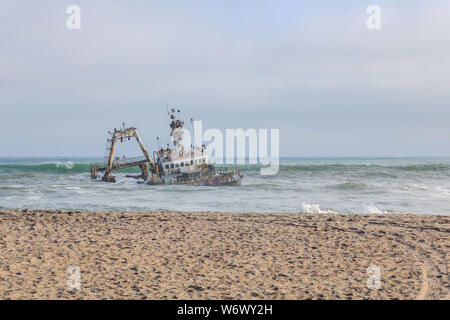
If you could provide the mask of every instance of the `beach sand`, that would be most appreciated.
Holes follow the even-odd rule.
[[[354,214],[238,213],[130,212],[100,212],[0,210],[0,298],[5,299],[450,299],[450,287],[448,271],[450,255],[450,217],[435,215]],[[70,265],[80,269],[80,289],[69,289],[67,282]],[[379,289],[377,285],[377,270],[379,270]]]

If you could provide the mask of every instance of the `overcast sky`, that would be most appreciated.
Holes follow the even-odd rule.
[[[157,135],[165,141],[169,132],[165,105],[181,107],[186,120],[192,117],[203,121],[205,128],[280,128],[280,151],[282,156],[450,156],[450,1],[392,1],[365,0],[345,1],[280,1],[248,0],[122,1],[48,0],[42,1],[0,0],[0,121],[1,125],[0,156],[103,156],[106,130],[125,124],[137,127],[148,149],[155,149]],[[81,30],[66,29],[67,5],[79,5],[81,9]],[[381,30],[368,30],[366,9],[371,3],[381,7]]]

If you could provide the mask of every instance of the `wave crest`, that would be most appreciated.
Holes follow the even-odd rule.
[[[62,174],[79,173],[83,173],[90,172],[90,165],[85,163],[75,163],[68,161],[69,162],[64,162],[48,163],[32,165],[12,164],[6,164],[0,165],[0,172],[9,173],[41,173]],[[136,167],[131,167],[129,168],[125,168],[120,170],[120,172],[140,172],[140,169]]]

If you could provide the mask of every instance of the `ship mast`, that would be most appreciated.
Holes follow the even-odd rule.
[[[184,122],[178,119],[177,118],[176,114],[178,113],[178,118],[181,110],[175,110],[175,108],[171,108],[169,115],[171,120],[170,126],[171,130],[170,136],[173,141],[174,148],[175,153],[178,153],[180,156],[184,154],[184,147],[181,141],[184,133],[183,130]]]

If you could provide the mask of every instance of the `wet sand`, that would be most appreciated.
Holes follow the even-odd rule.
[[[150,212],[101,212],[0,210],[0,298],[5,299],[450,299],[450,281],[448,273],[450,254],[450,216],[422,215],[291,214]],[[80,271],[80,289],[68,289],[68,266],[77,266]],[[377,288],[377,267],[380,281]]]

